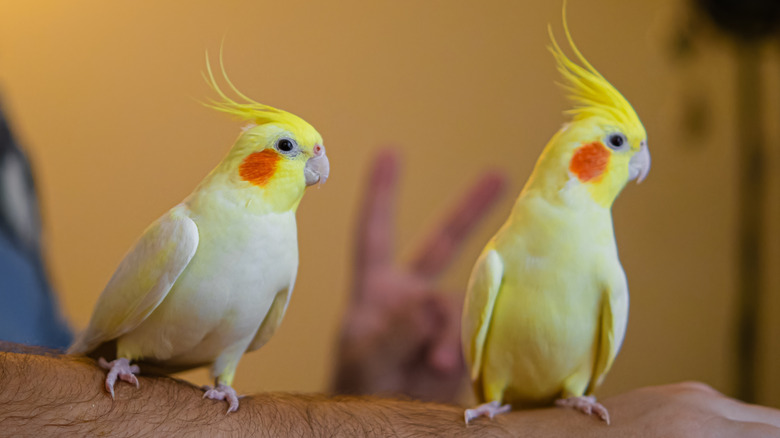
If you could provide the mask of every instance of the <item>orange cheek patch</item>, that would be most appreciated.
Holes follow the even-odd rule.
[[[256,186],[263,187],[271,178],[275,173],[280,156],[273,150],[267,149],[260,152],[252,153],[243,160],[239,167],[239,173],[242,179]]]
[[[606,169],[610,156],[609,150],[600,142],[596,141],[582,146],[576,149],[570,163],[569,170],[582,182],[586,182],[592,180],[601,176]]]

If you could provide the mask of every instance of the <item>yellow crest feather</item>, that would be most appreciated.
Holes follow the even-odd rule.
[[[254,101],[239,91],[227,75],[224,65],[221,48],[220,50],[219,64],[223,79],[230,89],[242,101],[238,102],[227,96],[218,85],[211,67],[208,52],[206,52],[206,60],[207,72],[202,74],[208,86],[218,95],[219,100],[209,99],[204,105],[215,110],[233,115],[242,120],[251,122],[257,125],[262,125],[268,123],[281,123],[295,126],[308,125],[303,119],[291,113]]]
[[[596,116],[615,120],[620,123],[642,126],[637,115],[628,101],[589,63],[576,46],[569,30],[566,18],[566,2],[564,1],[562,17],[564,30],[568,42],[576,58],[582,65],[573,61],[565,55],[555,39],[551,26],[547,25],[552,44],[549,48],[556,61],[558,70],[563,77],[564,83],[560,85],[569,93],[567,97],[574,103],[574,108],[565,112],[573,115],[574,121]]]

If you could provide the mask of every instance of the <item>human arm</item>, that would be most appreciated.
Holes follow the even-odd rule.
[[[103,389],[104,372],[90,359],[44,352],[15,344],[0,343],[0,430],[4,436],[89,436],[106,435],[114,437],[147,435],[170,436],[212,436],[231,435],[267,437],[306,436],[370,436],[531,437],[577,436],[582,437],[725,437],[780,436],[780,410],[744,404],[723,396],[703,384],[687,383],[639,389],[602,400],[613,415],[613,424],[608,426],[570,410],[553,408],[512,412],[492,420],[481,419],[468,426],[463,423],[463,409],[452,405],[367,397],[266,393],[244,397],[238,411],[226,416],[220,403],[202,399],[202,391],[191,384],[167,377],[141,377],[139,390],[126,384],[118,387],[115,401]]]
[[[309,436],[433,436],[440,432],[450,436],[480,436],[491,431],[500,434],[505,422],[482,425],[475,429],[463,427],[460,409],[453,406],[375,398],[275,393],[263,393],[243,398],[238,412],[226,416],[222,404],[202,399],[202,390],[186,382],[166,377],[140,376],[140,389],[127,385],[118,385],[115,401],[103,389],[104,372],[90,359],[78,356],[62,355],[9,343],[0,343],[0,398],[0,431],[7,436],[94,436],[98,435],[119,436],[155,435],[170,436],[217,436],[221,434],[264,437]]]

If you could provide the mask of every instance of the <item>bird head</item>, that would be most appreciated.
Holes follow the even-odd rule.
[[[230,114],[248,123],[226,157],[218,168],[220,173],[227,176],[230,182],[241,188],[262,192],[266,201],[277,205],[277,210],[285,210],[298,205],[306,186],[325,183],[329,175],[329,163],[321,135],[307,122],[294,114],[257,102],[247,97],[236,88],[227,76],[220,60],[223,76],[228,85],[239,98],[239,102],[227,96],[219,87],[207,59],[207,74],[205,79],[210,86],[220,97],[205,104],[216,110]]]
[[[556,41],[550,28],[550,35],[552,43],[550,48],[563,79],[562,87],[568,92],[568,97],[574,106],[566,112],[572,116],[572,120],[561,128],[547,145],[538,165],[545,167],[547,172],[554,168],[556,190],[585,189],[593,200],[602,206],[609,207],[629,180],[640,182],[646,177],[650,167],[650,156],[647,144],[647,133],[630,103],[585,59],[574,43],[566,23],[564,8],[564,29],[569,44],[579,64],[566,56]]]

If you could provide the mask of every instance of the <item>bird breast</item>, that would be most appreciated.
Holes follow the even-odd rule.
[[[143,357],[176,365],[212,362],[226,348],[251,341],[268,312],[277,293],[291,287],[297,272],[298,261],[297,232],[294,212],[274,213],[261,215],[243,214],[225,215],[223,211],[215,214],[200,214],[193,217],[197,225],[200,238],[196,253],[165,299],[139,327],[125,336],[122,343],[126,346],[136,343]]]

